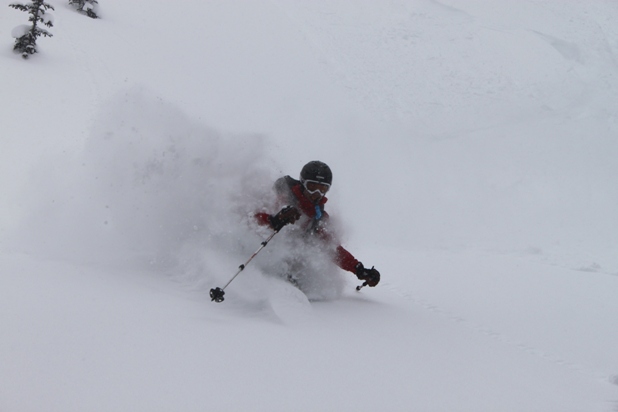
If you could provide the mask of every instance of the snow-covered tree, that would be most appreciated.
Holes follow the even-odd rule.
[[[8,6],[19,10],[24,11],[30,14],[29,21],[32,25],[24,25],[14,28],[12,34],[16,41],[14,46],[14,50],[22,54],[22,57],[26,58],[30,55],[36,53],[36,41],[39,36],[52,37],[52,34],[37,25],[40,23],[48,27],[53,27],[53,16],[45,12],[49,9],[55,9],[43,0],[33,0],[28,3],[13,3]]]
[[[96,8],[98,4],[98,0],[69,0],[69,4],[75,6],[79,12],[83,13],[92,18],[98,18],[98,15],[96,13]]]

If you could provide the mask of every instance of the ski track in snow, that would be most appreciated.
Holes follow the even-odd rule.
[[[517,349],[525,353],[542,359],[564,367],[577,372],[588,378],[592,378],[601,382],[610,382],[618,385],[618,376],[614,377],[601,376],[592,369],[580,364],[569,361],[525,343],[514,340],[504,334],[482,325],[466,319],[450,311],[444,309],[430,302],[421,299],[410,291],[389,282],[382,282],[382,286],[386,288],[398,296],[429,312],[434,313],[452,322],[463,325],[467,328],[501,343]]]

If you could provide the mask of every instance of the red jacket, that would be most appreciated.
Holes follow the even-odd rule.
[[[274,186],[278,197],[278,202],[279,206],[286,205],[291,205],[297,208],[301,214],[308,217],[302,229],[308,232],[311,232],[326,242],[332,241],[332,236],[325,228],[324,223],[328,221],[329,217],[328,213],[324,211],[324,205],[327,201],[326,197],[322,198],[317,206],[315,205],[303,195],[303,188],[300,182],[288,176],[277,179]],[[355,269],[359,262],[353,255],[340,245],[337,244],[333,260],[342,269],[355,273]],[[265,212],[261,212],[254,214],[257,221],[260,225],[270,226],[270,214]],[[319,213],[320,217],[315,219]]]

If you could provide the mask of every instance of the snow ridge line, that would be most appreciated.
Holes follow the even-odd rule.
[[[618,375],[610,376],[604,376],[596,372],[590,367],[566,360],[557,355],[545,351],[525,343],[510,338],[504,334],[496,331],[491,328],[468,320],[436,305],[418,297],[408,290],[387,282],[382,283],[389,290],[398,296],[417,305],[424,309],[452,322],[462,325],[468,329],[478,333],[482,334],[511,347],[514,347],[523,352],[569,369],[587,377],[602,382],[618,385]]]

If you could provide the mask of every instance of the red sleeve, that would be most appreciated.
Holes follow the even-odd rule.
[[[270,215],[267,213],[263,212],[259,212],[254,215],[257,222],[259,224],[263,226],[270,226]]]
[[[359,262],[353,255],[344,248],[342,246],[338,246],[336,249],[335,263],[342,269],[354,273],[356,267]]]

